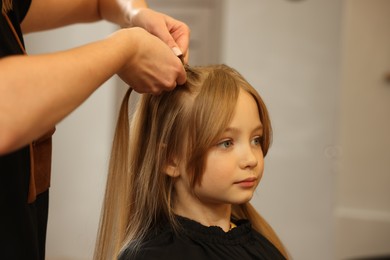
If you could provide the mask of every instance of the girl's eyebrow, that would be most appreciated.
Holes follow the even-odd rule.
[[[262,132],[263,130],[263,125],[261,124],[257,126],[253,131],[253,132],[260,131]]]
[[[224,133],[236,133],[240,132],[239,128],[233,127],[227,127],[224,131]],[[261,124],[259,124],[259,125],[255,127],[252,131],[253,132],[261,131],[262,133],[263,129],[263,125]]]

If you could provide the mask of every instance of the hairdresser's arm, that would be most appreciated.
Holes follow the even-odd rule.
[[[31,32],[57,28],[72,24],[93,22],[105,19],[106,20],[115,23],[124,27],[128,24],[129,16],[133,9],[144,8],[148,7],[147,6],[144,0],[140,0],[72,0],[32,0],[32,2],[27,15],[23,22],[24,32]]]
[[[103,19],[117,24],[123,27],[141,27],[161,39],[171,48],[178,47],[183,54],[185,62],[188,61],[189,29],[187,25],[164,14],[148,9],[144,0],[32,0],[31,6],[22,24],[23,32],[25,33],[52,29],[75,23],[84,23],[98,21]]]
[[[30,56],[18,55],[0,59],[0,154],[4,154],[23,146],[42,135],[77,107],[104,82],[116,73],[126,82],[139,92],[147,92],[158,93],[162,90],[167,90],[185,82],[185,71],[180,61],[172,52],[170,48],[159,39],[140,28],[132,28],[130,29],[122,29],[105,39],[100,41],[67,51],[43,55]]]

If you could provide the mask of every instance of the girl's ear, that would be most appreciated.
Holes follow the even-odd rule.
[[[164,173],[173,178],[178,177],[180,174],[179,166],[176,160],[172,160],[174,161],[171,161],[165,166]]]

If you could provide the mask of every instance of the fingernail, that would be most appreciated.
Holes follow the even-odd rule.
[[[181,50],[177,47],[173,47],[172,50],[176,56],[178,56],[182,55],[182,54]]]

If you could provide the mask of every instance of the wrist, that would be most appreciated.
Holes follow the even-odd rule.
[[[133,22],[132,21],[133,17],[137,15],[140,11],[144,9],[148,9],[148,7],[144,0],[135,0],[131,1],[127,1],[125,2],[127,3],[123,4],[124,14],[124,18],[126,25],[126,27],[131,27],[135,26]]]
[[[110,37],[113,42],[114,40],[114,45],[111,45],[111,49],[116,58],[113,59],[118,59],[118,63],[119,67],[117,71],[121,71],[125,69],[133,63],[133,61],[137,59],[137,55],[140,48],[141,40],[145,38],[143,35],[146,31],[141,28],[136,27],[130,28],[121,29],[116,32]]]

